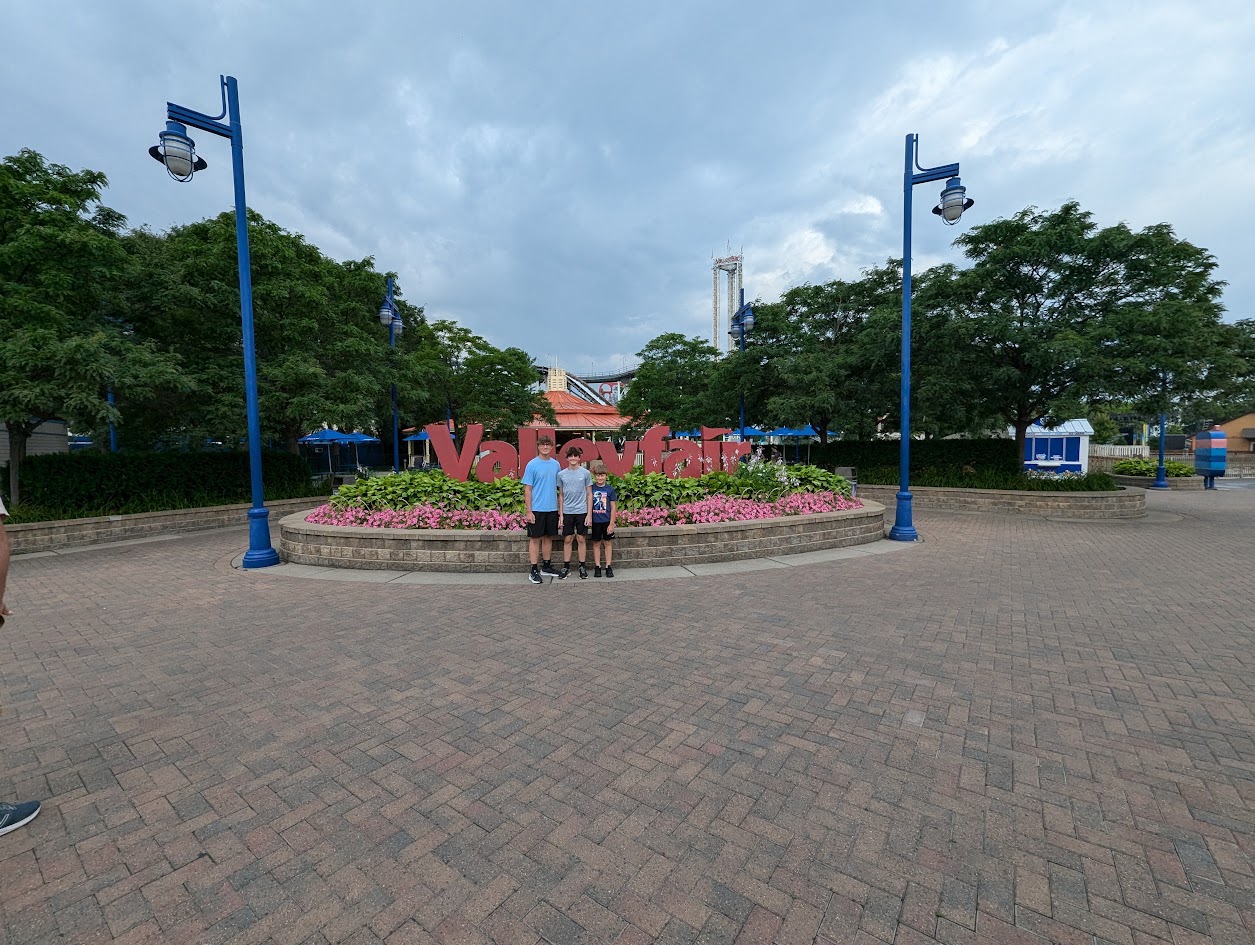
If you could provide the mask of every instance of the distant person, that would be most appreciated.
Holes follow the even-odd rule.
[[[591,538],[594,567],[593,577],[598,578],[602,577],[601,556],[603,549],[606,565],[605,576],[609,578],[615,577],[612,565],[613,543],[618,508],[617,493],[613,486],[608,483],[607,468],[602,460],[597,460],[592,463],[594,482],[591,490],[592,502],[592,523]]]
[[[40,811],[42,805],[37,800],[19,803],[0,802],[0,835],[6,834],[23,826],[35,818]],[[0,499],[0,628],[12,614],[5,601],[5,595],[10,564],[10,544],[4,524],[8,514],[2,499]]]
[[[541,575],[558,576],[552,565],[551,558],[553,538],[558,535],[558,475],[561,466],[551,455],[554,446],[552,438],[543,434],[537,441],[538,456],[528,462],[523,477],[527,531],[529,539],[529,581],[534,584],[542,583]],[[543,553],[543,567],[538,566]]]
[[[571,552],[573,541],[577,544],[579,557],[578,570],[580,579],[586,579],[588,575],[585,563],[586,557],[586,536],[591,524],[592,476],[582,464],[582,449],[573,446],[567,453],[568,466],[559,473],[558,486],[561,497],[561,529],[563,537],[564,562],[558,579],[564,580],[570,575]]]

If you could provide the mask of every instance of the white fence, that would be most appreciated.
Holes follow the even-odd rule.
[[[1089,456],[1124,458],[1149,458],[1150,454],[1149,447],[1145,445],[1100,445],[1090,443],[1089,450]]]

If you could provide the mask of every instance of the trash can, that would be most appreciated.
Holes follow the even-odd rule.
[[[1195,468],[1197,474],[1204,477],[1204,489],[1215,489],[1215,477],[1225,476],[1227,463],[1227,438],[1224,431],[1217,425],[1210,430],[1201,432],[1196,435]]]
[[[836,474],[845,478],[851,483],[851,496],[857,496],[857,471],[856,467],[848,466],[838,466],[833,470]]]

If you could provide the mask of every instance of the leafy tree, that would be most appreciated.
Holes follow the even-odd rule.
[[[1212,278],[1217,262],[1208,252],[1175,237],[1170,227],[1161,223],[1133,235],[1124,265],[1123,296],[1096,328],[1097,350],[1089,365],[1091,396],[1101,391],[1109,397],[1124,397],[1135,411],[1156,414],[1172,412],[1220,392],[1242,368],[1239,354],[1231,348],[1232,335],[1221,322],[1220,294],[1224,284]]]
[[[446,411],[460,429],[471,423],[481,423],[491,436],[512,436],[518,427],[530,424],[538,415],[552,424],[556,422],[556,415],[547,399],[535,389],[538,374],[529,354],[517,348],[498,349],[483,338],[452,321],[440,320],[431,325],[431,334],[421,354],[425,375],[439,395],[429,398],[426,408],[429,421],[444,419]]]
[[[1166,318],[1168,300],[1205,309],[1214,304],[1215,284],[1209,279],[1210,265],[1191,247],[1176,240],[1165,226],[1134,233],[1124,223],[1098,230],[1090,215],[1071,202],[1048,214],[1029,207],[1015,216],[973,228],[955,241],[973,265],[965,271],[946,266],[935,272],[921,301],[929,314],[941,316],[951,337],[950,350],[963,355],[963,368],[975,382],[972,393],[977,411],[1000,416],[1016,430],[1017,446],[1022,449],[1026,428],[1037,419],[1072,411],[1095,388],[1103,363],[1110,363],[1109,325],[1139,317]]]
[[[122,420],[120,410],[108,402],[108,390],[126,389],[139,395],[163,385],[178,387],[178,360],[139,340],[111,312],[111,294],[126,259],[118,236],[126,220],[100,201],[108,180],[103,173],[48,163],[39,153],[25,149],[0,163],[0,418],[5,422],[10,444],[10,496],[14,505],[20,502],[19,476],[29,437],[38,424],[55,417],[86,426]]]
[[[630,420],[627,425],[631,430],[666,423],[673,431],[686,430],[712,422],[712,418],[727,415],[727,398],[719,396],[715,383],[717,350],[700,337],[685,337],[679,333],[665,333],[653,339],[637,354],[641,360],[635,378],[618,405],[620,412]]]
[[[347,429],[363,427],[391,435],[390,387],[397,383],[399,406],[416,410],[428,396],[428,381],[419,351],[429,337],[421,311],[397,295],[397,306],[406,325],[393,352],[376,315],[386,290],[386,275],[375,270],[371,259],[336,263],[302,238],[248,211],[260,412],[263,435],[296,452],[298,437],[324,423]],[[126,309],[135,329],[182,356],[192,387],[186,394],[164,403],[161,412],[149,412],[141,436],[164,437],[195,444],[207,438],[235,444],[245,435],[246,421],[234,212],[226,212],[215,218],[176,228],[158,236],[141,231],[127,239],[133,262]]]

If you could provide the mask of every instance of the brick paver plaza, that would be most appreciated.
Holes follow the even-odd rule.
[[[0,944],[24,943],[585,943],[1138,943],[1250,942],[1255,935],[1255,488],[1151,496],[1148,520],[1107,523],[916,511],[924,543],[894,552],[802,567],[665,581],[574,580],[542,586],[431,586],[304,580],[230,567],[247,542],[244,529],[15,561],[9,602],[18,615],[0,633],[4,697],[0,799],[43,798],[42,815],[0,840]]]

